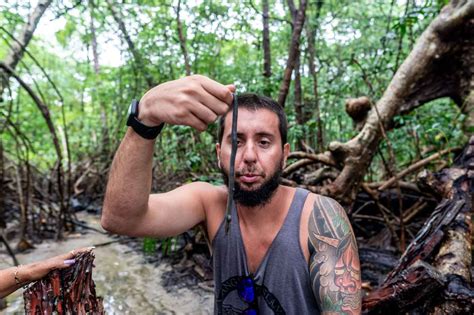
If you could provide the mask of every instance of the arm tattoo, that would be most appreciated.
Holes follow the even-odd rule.
[[[335,200],[322,196],[317,196],[309,222],[310,278],[313,292],[319,304],[323,314],[360,314],[361,308],[361,288],[360,265],[356,241],[348,219],[343,208]]]

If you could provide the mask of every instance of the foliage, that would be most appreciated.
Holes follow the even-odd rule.
[[[59,97],[30,56],[25,55],[16,70],[37,92],[48,106],[63,144],[67,130],[73,163],[80,163],[86,156],[109,165],[111,154],[117,146],[125,130],[124,123],[129,102],[133,98],[140,98],[148,88],[145,78],[127,45],[106,1],[64,2],[54,1],[27,49],[45,70],[59,90],[64,101]],[[318,97],[326,144],[332,141],[346,141],[356,134],[351,121],[344,111],[344,99],[366,95],[375,100],[380,98],[391,78],[412,47],[416,39],[439,11],[446,1],[377,1],[361,0],[356,2],[327,0],[318,11],[314,2],[309,4],[307,23],[316,29],[316,65],[318,80]],[[287,56],[291,32],[290,15],[285,1],[270,1],[270,22],[273,76],[266,81],[263,77],[263,58],[261,28],[261,3],[257,1],[204,0],[199,2],[182,1],[181,15],[192,71],[225,83],[236,83],[239,92],[248,91],[262,93],[267,90],[276,98]],[[157,83],[182,77],[185,73],[184,60],[178,37],[176,14],[177,1],[165,0],[116,2],[115,6],[120,12],[124,23],[137,51],[143,56],[145,69]],[[464,137],[459,126],[463,117],[449,100],[438,100],[404,117],[398,118],[396,123],[402,127],[389,133],[398,169],[416,160],[423,150],[431,146],[435,150],[461,144]],[[5,90],[0,108],[2,126],[8,115],[28,141],[19,143],[18,131],[2,127],[2,141],[9,157],[13,159],[28,159],[40,169],[51,169],[56,161],[52,141],[43,119],[29,96],[13,80],[9,89]],[[165,173],[185,170],[214,181],[220,181],[215,174],[215,149],[217,128],[215,124],[202,134],[182,126],[167,126],[157,143],[156,160]],[[296,123],[293,92],[289,95],[286,110],[290,124],[289,139],[294,150],[301,138],[314,147],[316,143],[316,119],[313,114],[315,101],[313,82],[307,67],[308,44],[305,32],[302,39],[302,83],[304,107],[310,117],[302,126]],[[17,36],[30,10],[30,6],[19,1],[0,5],[0,23],[5,30]],[[12,40],[5,31],[0,30],[4,44],[0,45],[0,58],[5,58]],[[97,39],[100,71],[94,71],[93,44],[94,35]],[[370,174],[384,174],[379,156],[372,165]],[[388,147],[386,141],[380,146],[381,155],[388,157]],[[62,107],[65,111],[65,125],[61,117]],[[418,142],[413,141],[416,137],[406,136],[414,133],[418,135]]]

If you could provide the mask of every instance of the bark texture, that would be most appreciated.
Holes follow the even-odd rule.
[[[23,295],[25,303],[25,314],[104,314],[102,298],[96,296],[95,288],[95,284],[92,278],[92,272],[94,256],[92,252],[84,252],[75,257],[76,262],[73,266],[65,269],[51,271],[46,277],[30,285]]]
[[[296,116],[296,120],[299,125],[303,125],[305,122],[304,111],[302,99],[302,88],[300,68],[301,66],[300,62],[300,58],[301,52],[298,44],[295,48],[294,76],[294,105]],[[289,0],[287,1],[292,18],[292,30],[294,30],[294,26],[296,22],[298,11],[295,7],[293,0]],[[301,146],[301,143],[298,145]]]
[[[440,292],[444,285],[444,280],[441,274],[428,264],[418,260],[417,262],[402,272],[394,279],[366,297],[364,298],[363,309],[369,314],[401,314],[406,312],[415,306],[431,302],[436,293]]]
[[[306,23],[306,32],[308,48],[308,64],[309,72],[312,78],[313,84],[314,110],[314,115],[316,119],[317,125],[317,141],[316,148],[318,152],[322,152],[324,147],[323,132],[323,123],[321,117],[319,100],[318,83],[318,79],[315,62],[316,60],[316,47],[315,49],[316,28],[310,23]],[[322,5],[322,1],[317,3],[317,10],[316,19],[318,19],[320,10]]]
[[[306,14],[307,0],[300,0],[300,4],[298,9],[294,20],[293,27],[291,42],[290,44],[288,57],[282,80],[280,87],[278,99],[278,103],[283,107],[285,106],[285,102],[289,91],[291,81],[291,77],[295,66],[297,57],[299,53],[300,38],[305,21]],[[290,11],[291,13],[291,6]]]
[[[368,294],[364,299],[363,307],[365,311],[372,313],[380,313],[393,311],[402,312],[411,311],[420,307],[424,310],[430,310],[434,314],[464,314],[471,313],[474,309],[474,290],[470,287],[471,279],[472,249],[471,245],[472,229],[471,215],[473,207],[472,197],[474,189],[474,135],[463,152],[457,159],[452,167],[445,169],[435,174],[425,174],[421,179],[425,186],[443,198],[401,257],[397,264],[387,276],[384,283],[376,290]]]

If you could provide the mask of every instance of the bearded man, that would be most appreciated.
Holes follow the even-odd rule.
[[[198,182],[185,185],[165,193],[151,194],[152,164],[155,140],[164,123],[190,126],[202,132],[219,117],[219,142],[216,147],[218,165],[227,184],[230,170],[232,112],[229,106],[233,100],[234,86],[221,84],[203,76],[196,75],[161,84],[147,92],[138,103],[132,102],[127,131],[114,159],[106,191],[101,222],[103,227],[110,232],[133,236],[165,237],[178,235],[199,224],[204,225],[212,245],[215,288],[215,314],[360,314],[361,292],[360,269],[356,241],[343,207],[333,200],[304,190],[280,185],[280,176],[290,150],[287,140],[287,120],[283,109],[273,99],[253,94],[238,95],[237,148],[235,162],[235,190],[229,232],[225,231],[225,213],[228,194],[227,187]]]

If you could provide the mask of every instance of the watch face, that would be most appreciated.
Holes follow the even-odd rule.
[[[128,115],[132,115],[133,116],[138,117],[138,101],[133,99],[129,107],[128,111]]]

